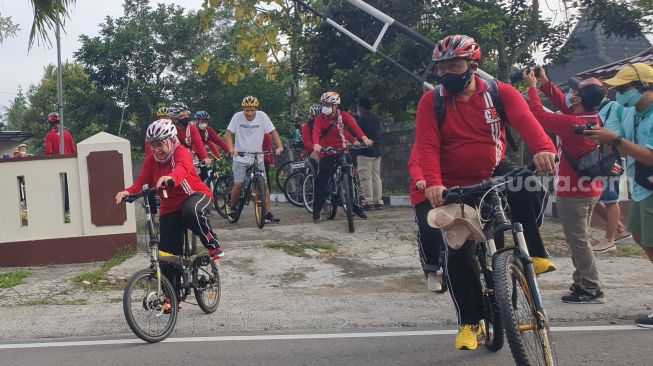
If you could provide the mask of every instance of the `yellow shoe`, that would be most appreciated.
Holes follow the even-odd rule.
[[[477,341],[478,325],[464,324],[459,329],[458,334],[456,338],[455,345],[456,349],[461,350],[475,350],[478,344]]]
[[[159,250],[159,261],[162,262],[176,262],[178,259],[179,258],[175,255],[171,253],[166,252],[161,250]]]
[[[536,275],[539,275],[544,273],[551,272],[555,271],[557,269],[554,263],[550,260],[546,258],[536,257],[532,257],[532,259],[534,270]]]

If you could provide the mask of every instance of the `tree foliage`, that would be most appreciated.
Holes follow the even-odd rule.
[[[29,46],[31,47],[36,40],[38,43],[43,42],[49,46],[51,43],[50,32],[54,31],[59,26],[63,28],[65,21],[69,16],[69,10],[77,0],[29,0],[34,10],[34,18],[29,38]]]
[[[4,18],[0,12],[0,44],[4,42],[5,39],[10,38],[15,36],[17,32],[20,28],[19,25],[14,23],[11,16],[5,17]]]
[[[653,32],[653,0],[575,0],[570,3],[570,8],[575,8],[581,13],[587,14],[594,22],[594,26],[601,25],[608,35],[614,35],[626,37],[638,37],[644,34]]]

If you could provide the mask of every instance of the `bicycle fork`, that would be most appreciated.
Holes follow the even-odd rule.
[[[532,259],[529,252],[523,232],[523,226],[519,223],[513,223],[512,228],[515,244],[519,252],[519,256],[525,271],[529,287],[530,287],[535,307],[538,312],[536,318],[538,322],[537,327],[542,330],[546,324],[544,324],[547,318],[543,305],[541,295],[537,281]]]

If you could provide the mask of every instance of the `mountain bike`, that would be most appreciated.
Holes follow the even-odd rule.
[[[557,364],[554,345],[532,262],[524,237],[522,225],[518,222],[511,222],[505,215],[506,204],[500,191],[514,179],[532,177],[536,174],[531,167],[521,167],[503,176],[491,178],[475,185],[450,188],[443,195],[445,203],[461,204],[466,203],[476,207],[480,214],[486,241],[478,244],[477,255],[481,269],[481,284],[483,296],[485,333],[486,332],[486,347],[496,352],[502,347],[504,332],[510,346],[511,352],[517,365],[553,365]],[[494,234],[511,231],[516,245],[497,250],[494,240]]]
[[[184,239],[183,256],[161,256],[158,248],[159,240],[155,232],[148,198],[147,194],[155,190],[144,186],[141,192],[125,197],[124,201],[131,203],[142,197],[147,217],[146,225],[149,236],[149,243],[148,254],[150,258],[150,266],[137,272],[127,281],[123,295],[123,309],[125,317],[130,328],[137,336],[147,342],[154,343],[162,341],[170,335],[174,328],[178,317],[179,303],[186,300],[192,289],[198,306],[207,314],[211,314],[217,310],[221,297],[221,290],[219,270],[215,262],[211,260],[208,254],[192,256],[188,235]],[[174,276],[174,284],[162,274],[162,262],[174,272],[178,274]]]
[[[286,180],[284,184],[284,195],[291,204],[298,207],[305,207],[303,189],[304,191],[304,180],[310,175],[314,174],[313,166],[310,161],[310,157],[306,157],[302,162],[296,162],[292,165],[295,170]],[[312,196],[308,198],[312,200]]]
[[[338,205],[342,206],[346,214],[349,232],[353,233],[355,230],[353,218],[354,205],[359,205],[359,196],[353,172],[353,165],[350,151],[364,148],[357,145],[351,145],[345,148],[325,147],[320,152],[327,155],[338,155],[333,172],[330,177],[327,187],[327,195],[323,209],[323,213],[327,219],[331,220],[335,218]]]
[[[293,145],[289,148],[294,151],[295,159],[287,161],[280,165],[276,168],[274,177],[276,185],[280,192],[284,192],[285,182],[290,175],[297,169],[304,168],[303,161],[301,157],[301,152],[303,151],[303,147]]]
[[[259,168],[259,156],[272,154],[272,152],[238,152],[238,155],[242,157],[248,155],[253,156],[253,164],[247,168],[245,176],[244,184],[242,188],[237,202],[236,211],[236,216],[233,218],[228,216],[229,223],[235,223],[239,220],[244,206],[248,205],[253,198],[255,213],[255,217],[257,226],[262,229],[265,224],[266,187],[265,180],[265,172]],[[231,208],[231,188],[228,197],[228,204]]]
[[[210,188],[213,194],[213,204],[214,208],[219,215],[228,220],[228,209],[227,205],[228,201],[228,197],[231,193],[234,183],[233,178],[233,174],[226,172],[229,168],[229,164],[225,162],[225,158],[218,159],[210,153],[212,160],[212,164],[207,167],[201,166],[206,172],[206,177],[203,182]]]

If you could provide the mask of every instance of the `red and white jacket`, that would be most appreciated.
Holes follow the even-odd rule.
[[[146,184],[150,187],[154,187],[160,177],[168,175],[173,178],[175,182],[175,186],[166,188],[168,198],[164,198],[161,190],[156,190],[160,198],[161,205],[160,209],[161,215],[177,211],[181,209],[186,199],[194,193],[202,193],[212,198],[212,194],[210,190],[200,178],[193,163],[191,153],[181,145],[176,148],[170,161],[164,164],[156,162],[153,154],[146,156],[139,176],[134,184],[126,189],[131,195],[142,191],[142,186]]]
[[[202,140],[205,144],[209,146],[215,157],[219,158],[220,154],[216,146],[216,145],[220,147],[224,152],[229,153],[228,145],[224,142],[212,127],[208,126],[205,130],[198,129],[200,135]]]
[[[459,96],[449,98],[444,88],[441,89],[446,97],[446,111],[445,120],[439,123],[434,106],[434,91],[428,91],[422,97],[418,105],[416,120],[416,142],[420,154],[419,161],[428,187],[435,186],[443,186],[448,187],[475,184],[491,177],[495,168],[506,155],[505,131],[488,92],[488,84],[479,77],[475,75],[476,93],[466,100]],[[521,94],[514,87],[498,81],[499,94],[511,127],[517,131],[534,154],[545,151],[556,153],[555,146],[533,115]]]

